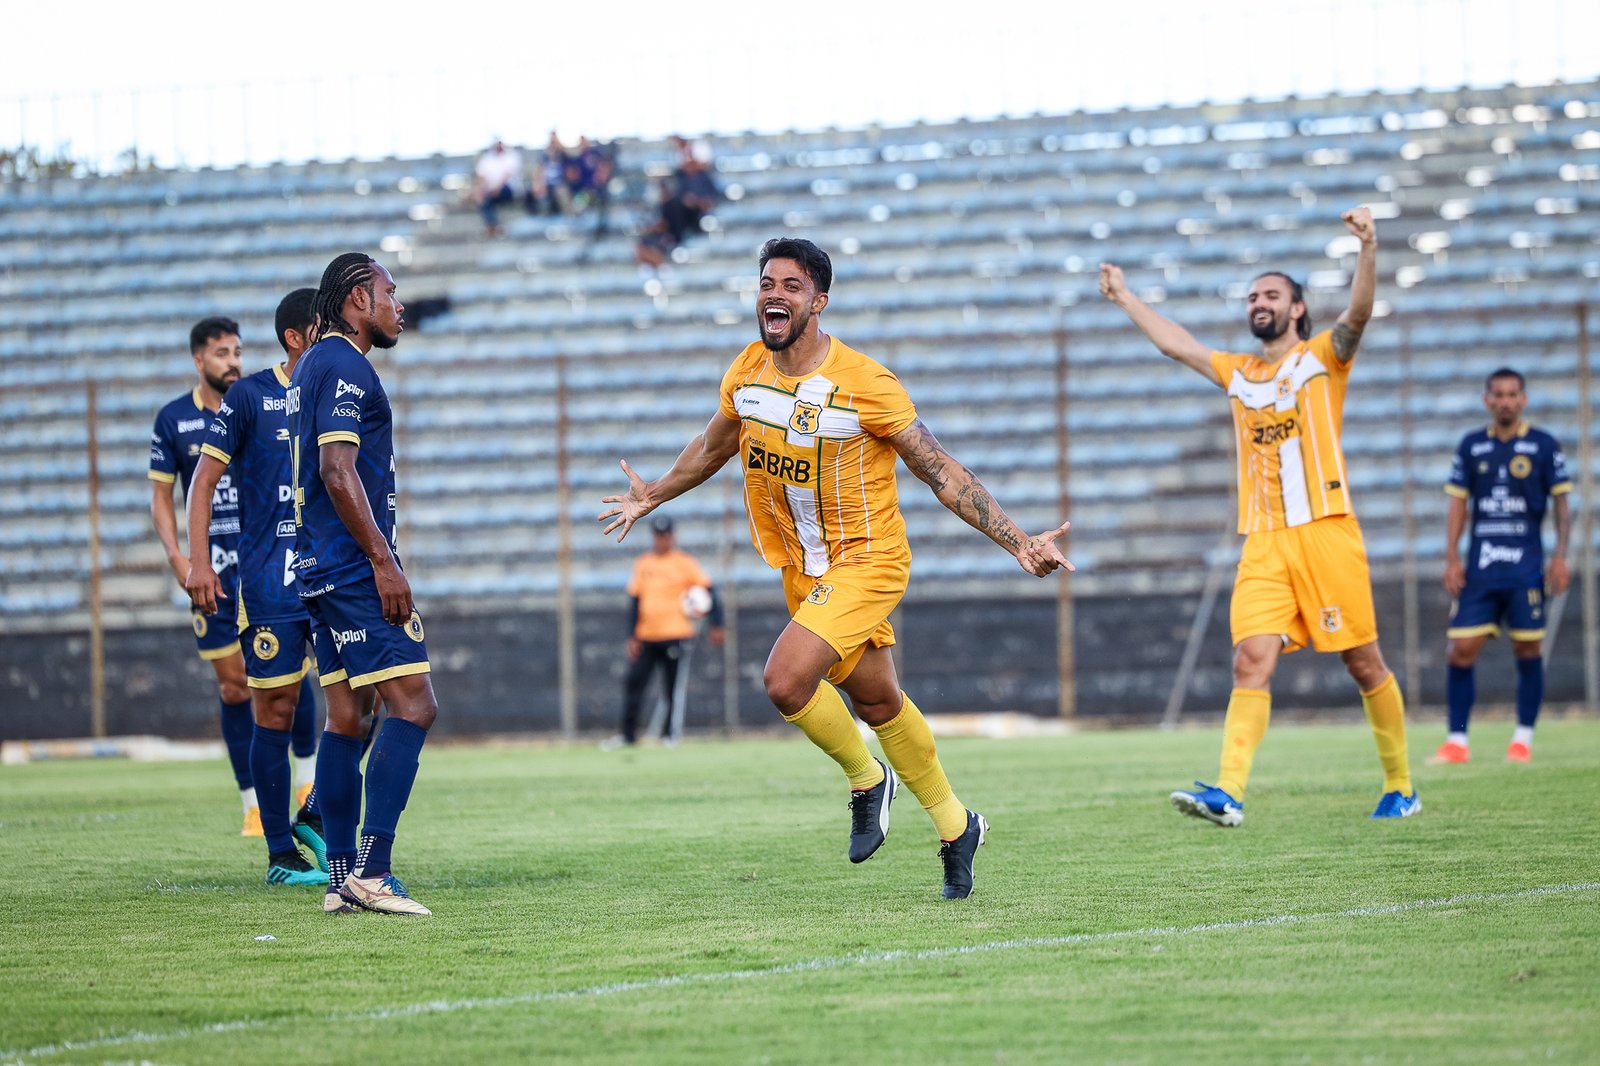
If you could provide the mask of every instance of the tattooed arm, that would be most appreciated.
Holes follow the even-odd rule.
[[[1376,287],[1376,248],[1375,225],[1369,208],[1359,207],[1345,213],[1342,218],[1349,232],[1358,238],[1360,246],[1348,307],[1339,317],[1332,331],[1331,341],[1337,358],[1342,362],[1349,362],[1354,356],[1364,329],[1372,314]]]
[[[1074,569],[1054,542],[1068,527],[1068,523],[1036,537],[1029,537],[1008,516],[972,471],[960,463],[943,448],[919,418],[910,426],[887,438],[913,474],[929,486],[944,506],[1014,556],[1025,570],[1036,576],[1044,576],[1059,567]]]

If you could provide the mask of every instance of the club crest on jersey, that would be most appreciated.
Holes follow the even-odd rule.
[[[424,628],[419,614],[414,610],[409,619],[403,627],[407,636],[415,642],[420,643],[424,641]]]
[[[1342,616],[1340,607],[1321,607],[1320,614],[1320,625],[1323,630],[1330,633],[1338,632],[1342,627]]]
[[[1283,377],[1276,380],[1276,398],[1281,401],[1289,398],[1292,393],[1293,382],[1291,377]]]
[[[819,605],[826,604],[833,589],[832,584],[816,583],[806,598],[807,602]]]
[[[810,435],[816,432],[821,412],[821,405],[797,400],[789,423],[789,427],[799,433]]]
[[[1518,454],[1513,457],[1509,464],[1509,471],[1512,477],[1520,479],[1528,477],[1532,471],[1532,464],[1527,455]]]
[[[254,652],[260,660],[270,660],[276,657],[280,649],[279,639],[268,628],[262,628],[257,630],[252,642]]]

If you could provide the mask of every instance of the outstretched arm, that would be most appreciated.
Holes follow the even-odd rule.
[[[887,438],[913,474],[930,486],[941,503],[959,517],[1013,555],[1024,569],[1036,576],[1044,576],[1058,568],[1075,569],[1053,542],[1068,528],[1069,523],[1035,537],[1029,537],[1012,521],[974,474],[946,451],[922,421],[918,418],[912,425]]]
[[[1192,369],[1220,388],[1222,383],[1211,363],[1211,350],[1181,326],[1162,316],[1132,292],[1126,284],[1121,267],[1110,263],[1102,263],[1099,286],[1102,295],[1123,310],[1130,319],[1163,354]]]
[[[605,536],[620,528],[617,542],[623,541],[634,523],[655,508],[701,484],[715,474],[739,449],[740,422],[717,411],[703,431],[689,442],[670,469],[658,479],[647,483],[634,472],[625,459],[620,464],[629,481],[628,493],[602,497],[602,502],[616,505],[601,512],[596,520],[607,523],[601,531]]]
[[[1336,356],[1344,363],[1353,358],[1365,327],[1372,315],[1376,288],[1376,248],[1375,226],[1370,208],[1358,207],[1344,213],[1341,217],[1349,232],[1361,242],[1348,307],[1340,314],[1332,331],[1332,343]]]

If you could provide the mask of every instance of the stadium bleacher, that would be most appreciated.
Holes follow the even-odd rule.
[[[1071,499],[1078,595],[1195,588],[1234,503],[1227,409],[1186,371],[1161,359],[1095,291],[1098,262],[1112,258],[1159,308],[1218,345],[1242,344],[1242,283],[1269,264],[1306,278],[1314,316],[1326,324],[1341,306],[1355,252],[1337,216],[1364,201],[1379,215],[1381,320],[1369,330],[1346,413],[1352,477],[1380,577],[1408,550],[1437,558],[1449,448],[1477,420],[1482,374],[1505,362],[1528,371],[1534,419],[1576,446],[1578,305],[1594,306],[1600,275],[1600,83],[1278,101],[710,139],[727,201],[659,276],[639,273],[631,247],[646,210],[636,197],[612,209],[608,235],[592,237],[593,218],[505,217],[506,237],[487,241],[465,195],[472,160],[442,157],[61,179],[0,186],[0,630],[81,630],[88,568],[86,383],[97,383],[99,499],[108,624],[182,624],[184,609],[149,527],[144,444],[153,412],[192,378],[184,337],[194,319],[223,312],[244,323],[247,369],[276,359],[269,316],[285,290],[314,283],[324,263],[344,249],[369,250],[392,268],[404,299],[447,298],[449,307],[406,335],[384,372],[401,424],[402,550],[424,601],[548,599],[560,585],[560,519],[573,523],[572,588],[613,595],[626,578],[628,555],[590,530],[599,495],[616,487],[619,454],[643,471],[660,471],[711,413],[722,369],[749,338],[755,250],[769,235],[800,232],[831,250],[837,273],[826,328],[891,365],[907,384],[929,424],[1027,527],[1054,525],[1064,491]],[[905,494],[919,574],[1017,596],[1047,595],[913,484]],[[742,535],[732,471],[673,506],[689,549],[712,556]],[[671,164],[667,142],[619,142],[622,170],[636,176]],[[1071,477],[1061,485],[1056,432],[1058,366],[1064,366]],[[752,552],[732,552],[733,582],[769,583]]]

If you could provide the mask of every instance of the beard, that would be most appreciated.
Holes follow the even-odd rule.
[[[207,373],[203,373],[206,382],[210,388],[220,395],[225,394],[231,384],[239,379],[239,372],[229,371],[220,377],[215,377]]]
[[[1259,323],[1252,317],[1249,327],[1253,336],[1260,340],[1269,342],[1277,339],[1287,332],[1290,324],[1287,312],[1280,315],[1275,313],[1265,323]]]
[[[398,342],[398,333],[393,334],[385,333],[375,326],[370,328],[370,338],[373,347],[386,350],[394,348]]]
[[[773,337],[764,330],[764,316],[758,313],[758,332],[760,341],[771,351],[783,351],[797,341],[804,331],[811,317],[810,312],[804,312],[797,316],[791,315],[789,327],[781,336]]]

